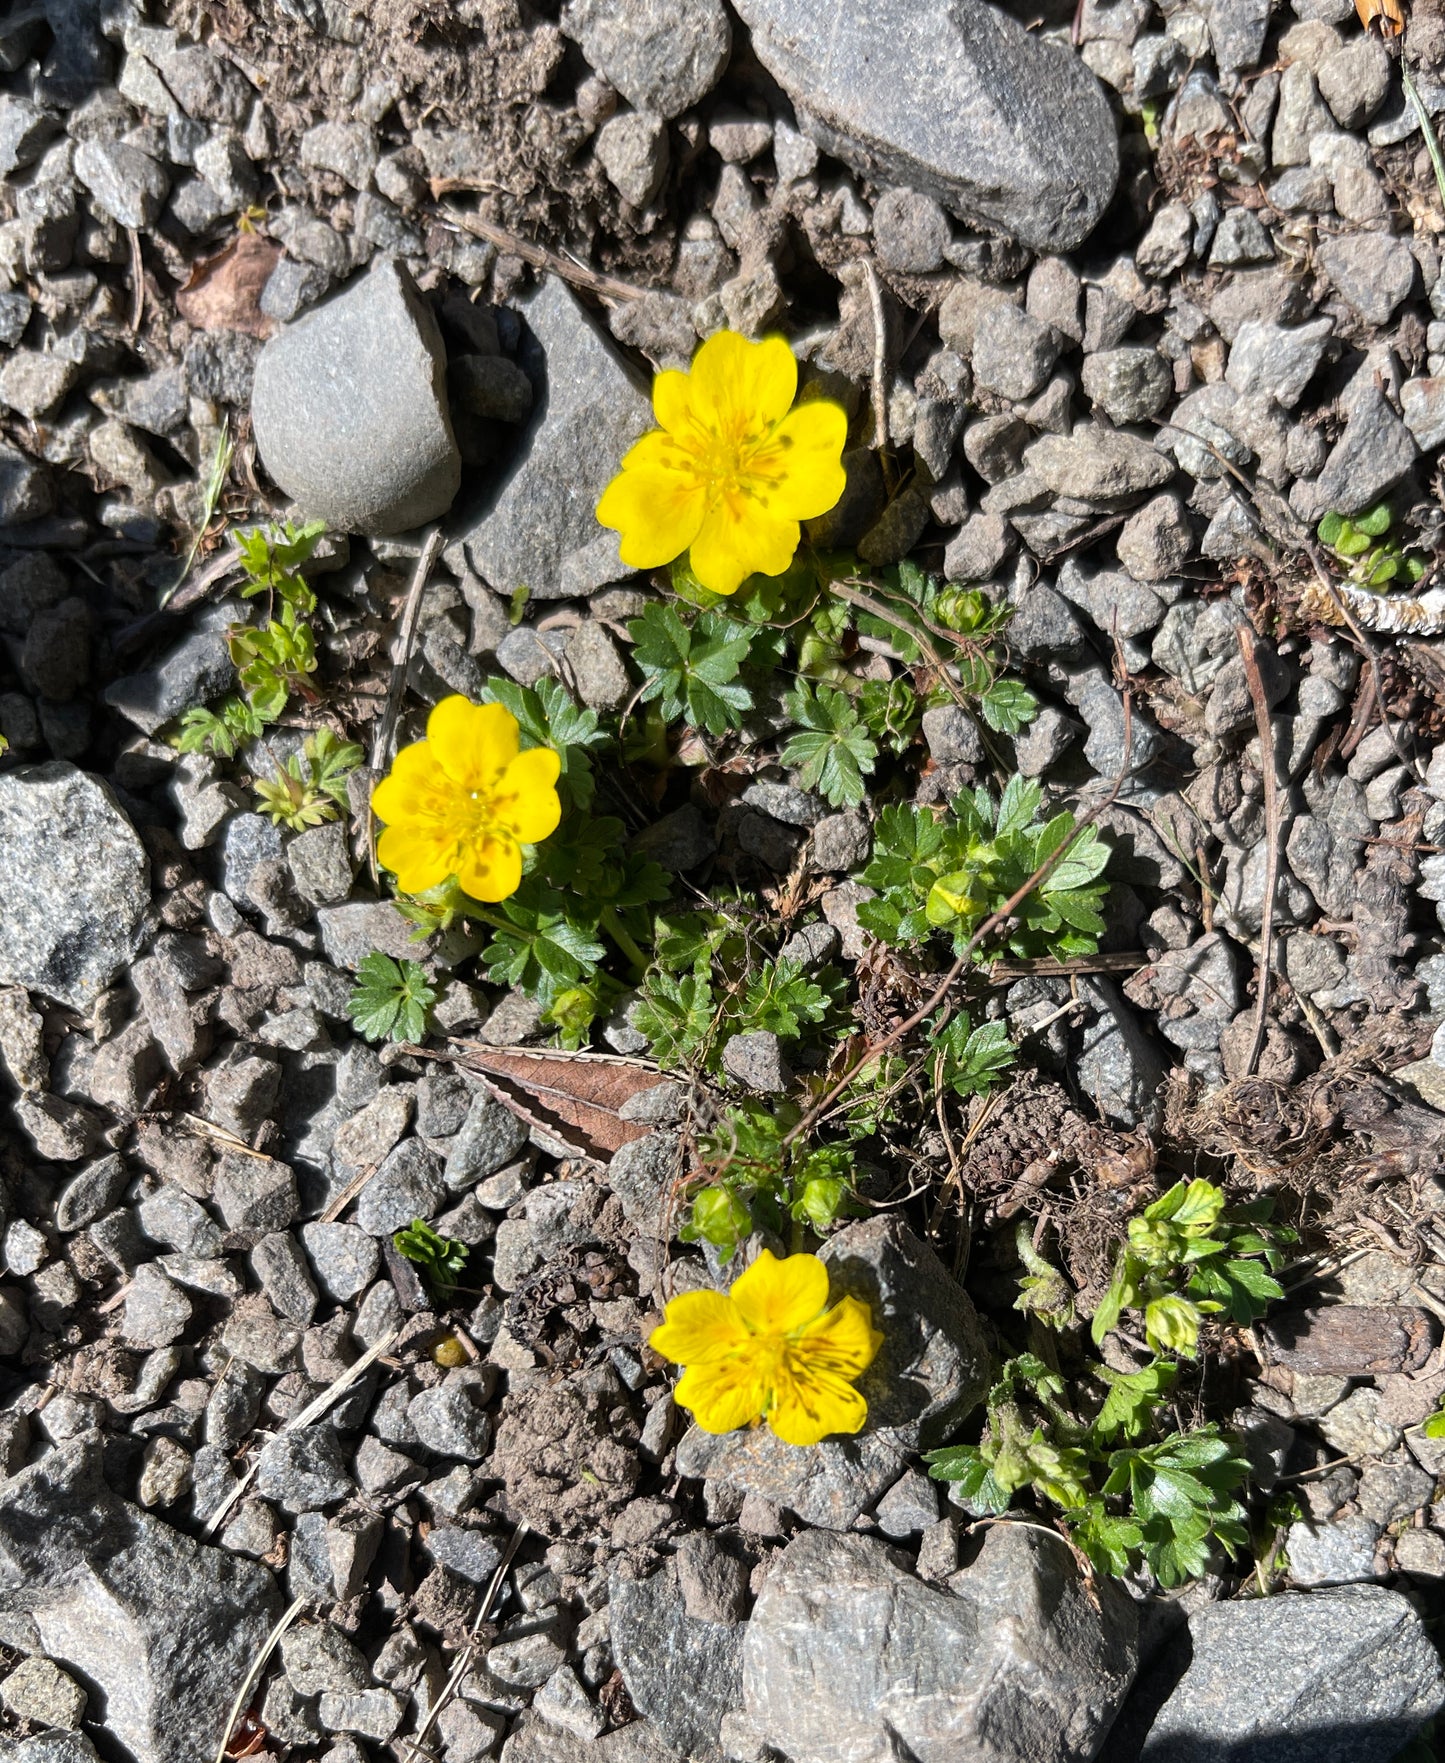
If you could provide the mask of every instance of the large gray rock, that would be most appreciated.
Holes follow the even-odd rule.
[[[1438,1655],[1415,1608],[1399,1593],[1375,1586],[1351,1585],[1327,1590],[1199,1605],[1148,1665],[1099,1758],[1099,1763],[1215,1763],[1224,1757],[1244,1763],[1388,1763],[1445,1701],[1445,1683]]]
[[[58,1444],[42,1462],[0,1484],[0,1633],[9,1645],[53,1659],[82,1684],[113,1748],[138,1763],[199,1763],[214,1756],[232,1700],[280,1608],[272,1578],[261,1566],[199,1543],[114,1495],[102,1481],[99,1442],[82,1438]]]
[[[699,1620],[688,1614],[675,1565],[671,1562],[647,1579],[613,1581],[610,1593],[610,1630],[614,1655],[633,1703],[665,1741],[687,1758],[709,1763],[720,1756],[719,1731],[724,1716],[741,1707],[743,1626]]]
[[[805,1531],[772,1562],[748,1625],[743,1648],[745,1709],[758,1737],[797,1763],[877,1763],[905,1757],[917,1763],[1085,1763],[1093,1757],[1129,1688],[1136,1665],[1135,1616],[1130,1600],[1107,1580],[1085,1587],[1064,1541],[1006,1524],[989,1530],[977,1558],[941,1589],[918,1580],[906,1555],[876,1539]]]
[[[362,278],[314,308],[267,343],[256,362],[251,415],[257,446],[267,470],[307,518],[321,519],[333,528],[370,534],[394,533],[417,527],[446,513],[460,485],[460,456],[452,429],[445,388],[446,354],[438,325],[403,265],[384,257]]]
[[[787,1508],[812,1525],[844,1531],[903,1475],[909,1453],[938,1443],[982,1398],[988,1383],[989,1353],[973,1305],[928,1247],[895,1217],[877,1217],[851,1225],[831,1239],[820,1255],[830,1268],[832,1300],[851,1294],[868,1304],[885,1341],[858,1386],[869,1405],[869,1418],[860,1434],[804,1448],[782,1443],[765,1426],[719,1436],[692,1426],[678,1447],[677,1468],[685,1476],[719,1481]]]
[[[148,859],[138,836],[106,783],[64,761],[11,770],[0,781],[0,984],[23,986],[84,1012],[135,955],[150,894]]]
[[[550,276],[522,307],[530,334],[518,357],[534,386],[533,416],[516,444],[510,469],[493,487],[484,506],[473,514],[464,536],[472,568],[498,592],[507,596],[525,584],[539,600],[575,597],[630,573],[619,559],[617,534],[600,527],[594,507],[629,447],[653,424],[647,392],[611,342],[561,281]]]
[[[671,119],[711,91],[726,66],[731,48],[731,27],[723,0],[572,0],[561,17],[562,30],[578,42],[589,64],[617,90],[635,110]]]
[[[793,98],[805,130],[830,151],[881,185],[903,184],[931,195],[965,221],[1008,231],[1033,249],[1071,249],[1090,234],[1114,192],[1119,164],[1115,124],[1103,90],[1084,64],[1058,43],[1040,41],[1008,14],[978,0],[845,0],[823,7],[806,0],[738,0],[737,11],[751,30],[757,57]]]

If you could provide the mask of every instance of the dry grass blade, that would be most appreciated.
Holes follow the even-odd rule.
[[[441,525],[434,525],[426,535],[409,586],[401,621],[397,654],[394,658],[385,705],[373,739],[370,763],[373,773],[384,771],[389,761],[416,636],[422,602],[429,577],[443,543]],[[367,812],[367,821],[370,874],[374,883],[378,878],[374,817]]]
[[[648,291],[604,274],[523,238],[505,228],[450,207],[442,207],[434,211],[439,220],[481,238],[533,267],[552,272],[564,280],[606,299],[628,301],[640,300]],[[431,187],[434,197],[456,191],[468,191],[483,187],[470,179],[448,178],[432,180]]]
[[[274,1436],[279,1437],[309,1425],[324,1414],[389,1348],[397,1339],[399,1330],[392,1330],[384,1336],[307,1405],[289,1418]],[[249,1487],[257,1471],[257,1458],[205,1524],[204,1534],[210,1536]]]
[[[266,1665],[279,1642],[303,1610],[309,1600],[305,1597],[298,1597],[270,1631],[241,1684],[230,1710],[215,1758],[215,1763],[225,1763],[228,1745],[237,1720],[248,1705]]]
[[[1240,626],[1237,633],[1247,684],[1252,698],[1261,753],[1261,771],[1264,795],[1266,862],[1257,976],[1257,993],[1251,1040],[1244,1071],[1246,1078],[1254,1075],[1265,1038],[1273,948],[1275,900],[1278,885],[1280,854],[1280,822],[1277,755],[1275,733],[1259,664],[1255,634],[1249,626]]]

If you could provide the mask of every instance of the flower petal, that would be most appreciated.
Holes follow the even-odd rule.
[[[446,881],[453,872],[455,846],[442,829],[414,824],[385,827],[377,840],[377,859],[380,866],[394,874],[399,892],[410,894],[421,893]]]
[[[709,337],[695,354],[689,375],[690,411],[699,424],[723,438],[736,440],[747,434],[759,435],[787,414],[796,393],[798,372],[796,360],[785,340],[776,336],[753,342],[728,329]]]
[[[652,406],[657,422],[662,429],[675,436],[681,436],[693,421],[690,376],[685,372],[674,370],[664,370],[655,375],[652,391]]]
[[[560,756],[551,747],[538,747],[520,753],[508,767],[496,788],[494,808],[498,824],[508,830],[520,843],[537,843],[547,838],[556,830],[561,818],[560,800],[554,787],[560,772]]]
[[[476,705],[457,693],[441,700],[428,716],[427,739],[437,761],[450,779],[467,791],[490,791],[518,753],[518,722],[502,704]]]
[[[649,1336],[649,1346],[666,1358],[685,1365],[709,1363],[747,1344],[751,1337],[730,1297],[712,1290],[697,1290],[679,1294],[667,1303],[664,1322]]]
[[[371,804],[373,811],[384,823],[393,824],[419,819],[433,820],[447,815],[455,798],[455,786],[439,765],[426,740],[408,744],[396,754],[390,773],[374,787]]]
[[[867,1420],[867,1402],[851,1384],[834,1373],[791,1364],[795,1355],[789,1355],[789,1364],[776,1380],[766,1419],[770,1428],[782,1442],[799,1446],[813,1446],[832,1434],[852,1434],[858,1432]]]
[[[851,1296],[846,1297],[799,1331],[792,1345],[792,1353],[814,1367],[854,1380],[871,1364],[885,1337],[873,1327],[870,1306]]]
[[[831,510],[842,496],[847,478],[840,458],[847,439],[847,418],[840,406],[819,398],[800,404],[777,425],[767,443],[750,459],[747,469],[749,485],[771,515],[801,520],[814,518]],[[758,486],[759,477],[767,480],[766,492]]]
[[[708,511],[690,548],[690,564],[700,583],[714,593],[731,595],[750,574],[780,575],[790,566],[802,535],[796,519],[774,519],[744,496],[725,496]]]
[[[481,902],[494,904],[516,892],[522,877],[522,858],[519,846],[510,838],[494,836],[469,845],[461,851],[456,873],[458,883],[464,893]]]
[[[677,1405],[692,1412],[697,1424],[706,1432],[716,1434],[729,1432],[750,1424],[761,1416],[767,1392],[758,1367],[747,1351],[739,1351],[715,1362],[689,1367],[675,1387],[672,1395]]]
[[[596,506],[598,523],[621,534],[621,559],[632,568],[645,569],[668,563],[686,551],[698,531],[706,506],[706,489],[690,458],[672,438],[661,431],[652,431],[632,448]]]
[[[745,1324],[757,1334],[787,1335],[815,1320],[828,1304],[828,1273],[824,1264],[813,1254],[794,1254],[780,1260],[765,1248],[754,1263],[732,1284],[730,1295]]]

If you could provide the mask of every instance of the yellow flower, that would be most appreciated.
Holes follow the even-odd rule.
[[[687,1367],[673,1395],[707,1433],[725,1433],[765,1418],[776,1437],[791,1445],[812,1445],[835,1433],[856,1434],[866,1421],[867,1402],[852,1385],[872,1361],[884,1337],[872,1327],[870,1307],[849,1295],[828,1309],[828,1268],[815,1255],[795,1254],[780,1261],[765,1249],[725,1295],[708,1289],[684,1293],[667,1303],[665,1322],[650,1335],[650,1344],[658,1353]]]
[[[521,846],[545,840],[558,826],[562,809],[554,786],[560,770],[559,754],[546,746],[519,752],[518,725],[511,713],[499,704],[474,705],[458,694],[438,702],[428,718],[426,738],[402,749],[372,795],[372,809],[387,826],[377,842],[378,861],[395,875],[400,892],[419,894],[454,877],[464,893],[482,902],[500,901],[515,892],[523,875]]]
[[[792,408],[797,386],[797,363],[786,342],[775,336],[754,344],[733,331],[720,331],[701,345],[688,372],[664,371],[655,376],[652,401],[659,428],[644,435],[629,451],[597,506],[598,522],[621,533],[620,558],[632,568],[645,569],[669,563],[690,549],[691,568],[703,586],[718,594],[732,594],[752,573],[779,575],[789,567],[800,541],[800,521],[826,513],[841,498],[846,480],[840,457],[846,441],[847,417],[838,405],[818,398]]]

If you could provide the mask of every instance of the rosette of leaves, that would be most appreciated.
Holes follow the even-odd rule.
[[[259,809],[276,823],[292,830],[303,830],[335,819],[349,803],[347,779],[364,758],[360,744],[343,741],[331,729],[323,728],[306,738],[300,750],[276,766],[274,778],[258,780],[254,787]]]
[[[1397,539],[1388,535],[1393,516],[1388,502],[1379,502],[1363,513],[1348,518],[1331,509],[1318,523],[1317,536],[1347,568],[1348,579],[1357,586],[1382,590],[1394,584],[1413,585],[1421,579],[1427,566],[1424,556],[1405,552]]]
[[[1221,1189],[1202,1179],[1178,1183],[1129,1221],[1127,1242],[1119,1255],[1112,1280],[1091,1322],[1093,1340],[1100,1344],[1126,1310],[1142,1311],[1146,1340],[1151,1349],[1195,1356],[1201,1322],[1215,1314],[1244,1327],[1262,1316],[1269,1302],[1284,1295],[1272,1271],[1283,1263],[1282,1245],[1295,1239],[1294,1231],[1266,1224],[1273,1206],[1269,1197],[1230,1209]]]
[[[1095,953],[1104,925],[1101,909],[1107,886],[1100,880],[1110,855],[1093,826],[1078,829],[1073,815],[1064,810],[1046,821],[1039,820],[1043,792],[1036,781],[1012,778],[996,803],[987,788],[964,789],[945,813],[907,803],[887,806],[875,822],[873,855],[860,877],[879,894],[858,906],[858,922],[891,945],[923,944],[940,932],[960,954],[977,928],[1011,899],[1051,857],[1066,853],[1015,909],[1004,941],[1019,957],[1067,957]]]

